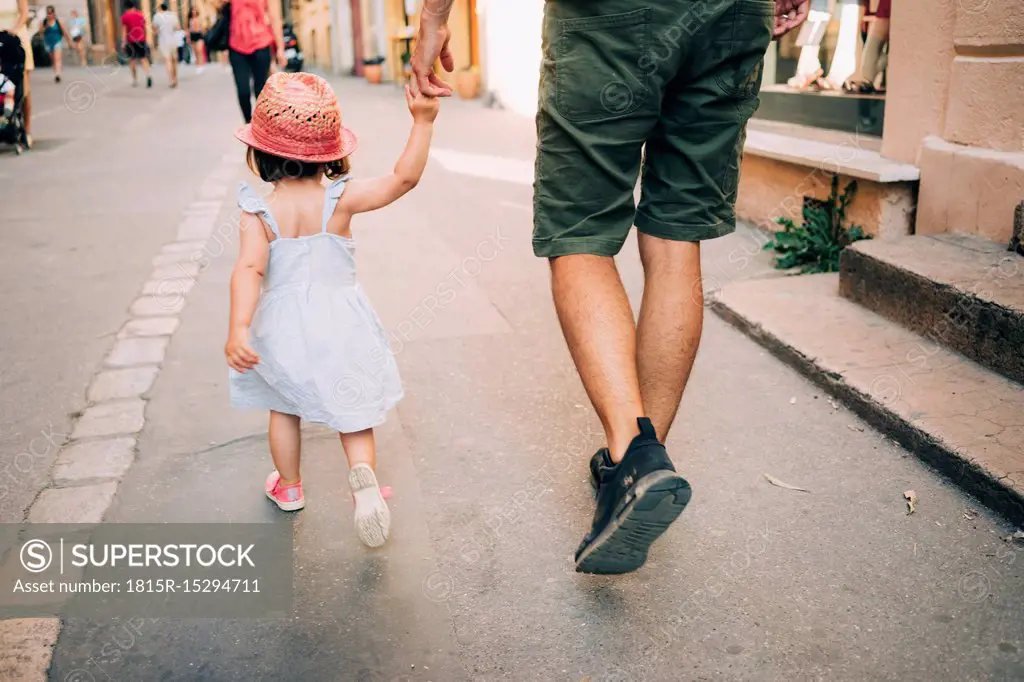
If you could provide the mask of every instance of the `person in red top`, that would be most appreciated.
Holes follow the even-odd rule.
[[[238,101],[246,123],[251,122],[253,97],[258,97],[270,73],[272,55],[276,53],[278,63],[283,67],[287,63],[283,49],[283,27],[280,3],[275,0],[231,0],[229,43],[229,60],[234,77]]]
[[[137,86],[137,63],[141,62],[146,78],[147,88],[152,87],[152,79],[150,73],[149,50],[146,38],[146,19],[143,13],[138,10],[134,0],[126,0],[125,5],[126,9],[120,18],[123,30],[122,39],[122,46],[125,54],[129,60],[133,87]]]

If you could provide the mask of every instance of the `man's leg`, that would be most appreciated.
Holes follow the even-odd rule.
[[[636,333],[632,310],[612,257],[578,254],[551,259],[552,287],[555,305],[565,339],[585,389],[602,423],[613,463],[620,461],[630,442],[638,434],[637,418],[644,415],[636,363]]]
[[[639,248],[645,275],[644,290],[637,330],[637,349],[636,360],[644,412],[652,421],[660,440],[666,440],[694,362],[702,331],[703,315],[703,295],[701,278],[699,242],[672,241],[641,233],[639,237]]]
[[[598,494],[592,527],[575,553],[577,572],[613,574],[633,571],[645,563],[649,547],[681,512],[690,499],[690,486],[676,471],[644,410],[636,360],[637,338],[631,307],[613,260],[629,233],[635,214],[633,196],[645,140],[660,118],[661,82],[641,70],[644,40],[651,30],[675,11],[658,16],[655,7],[638,7],[634,0],[606,0],[588,3],[545,3],[544,61],[541,77],[533,244],[535,255],[550,259],[555,303],[566,341],[587,392],[604,427],[609,445],[591,457],[591,475]]]
[[[735,206],[745,124],[756,108],[761,66],[774,19],[771,4],[739,3],[705,22],[696,38],[686,68],[669,80],[662,100],[661,117],[646,141],[641,200],[636,215],[641,259],[645,269],[645,287],[638,325],[638,366],[643,404],[660,438],[665,439],[674,419],[696,355],[704,321],[699,242],[728,234],[735,229]]]
[[[133,58],[129,59],[129,63],[130,71],[132,79],[132,83],[134,86],[137,82],[137,59]]]

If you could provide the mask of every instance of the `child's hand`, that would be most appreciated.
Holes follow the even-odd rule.
[[[407,104],[415,122],[420,123],[431,123],[436,119],[439,109],[439,99],[434,97],[428,97],[413,88],[413,86],[408,82],[405,87],[406,92]]]
[[[248,329],[243,328],[231,331],[224,350],[227,362],[235,371],[244,372],[252,368],[259,363],[259,357],[249,344],[248,335]]]

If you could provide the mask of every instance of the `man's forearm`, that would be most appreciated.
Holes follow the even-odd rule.
[[[447,23],[455,0],[424,0],[421,15],[421,25],[425,25],[433,28]]]

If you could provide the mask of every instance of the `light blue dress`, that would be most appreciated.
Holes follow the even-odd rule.
[[[230,369],[230,397],[234,407],[269,410],[296,415],[306,421],[320,423],[345,434],[381,425],[387,413],[403,396],[402,385],[384,328],[356,279],[354,240],[327,232],[327,224],[344,190],[344,178],[327,187],[320,234],[284,239],[264,199],[244,181],[239,187],[238,204],[243,212],[258,215],[274,234],[260,302],[250,327],[250,343],[261,359],[253,369],[243,373]]]

